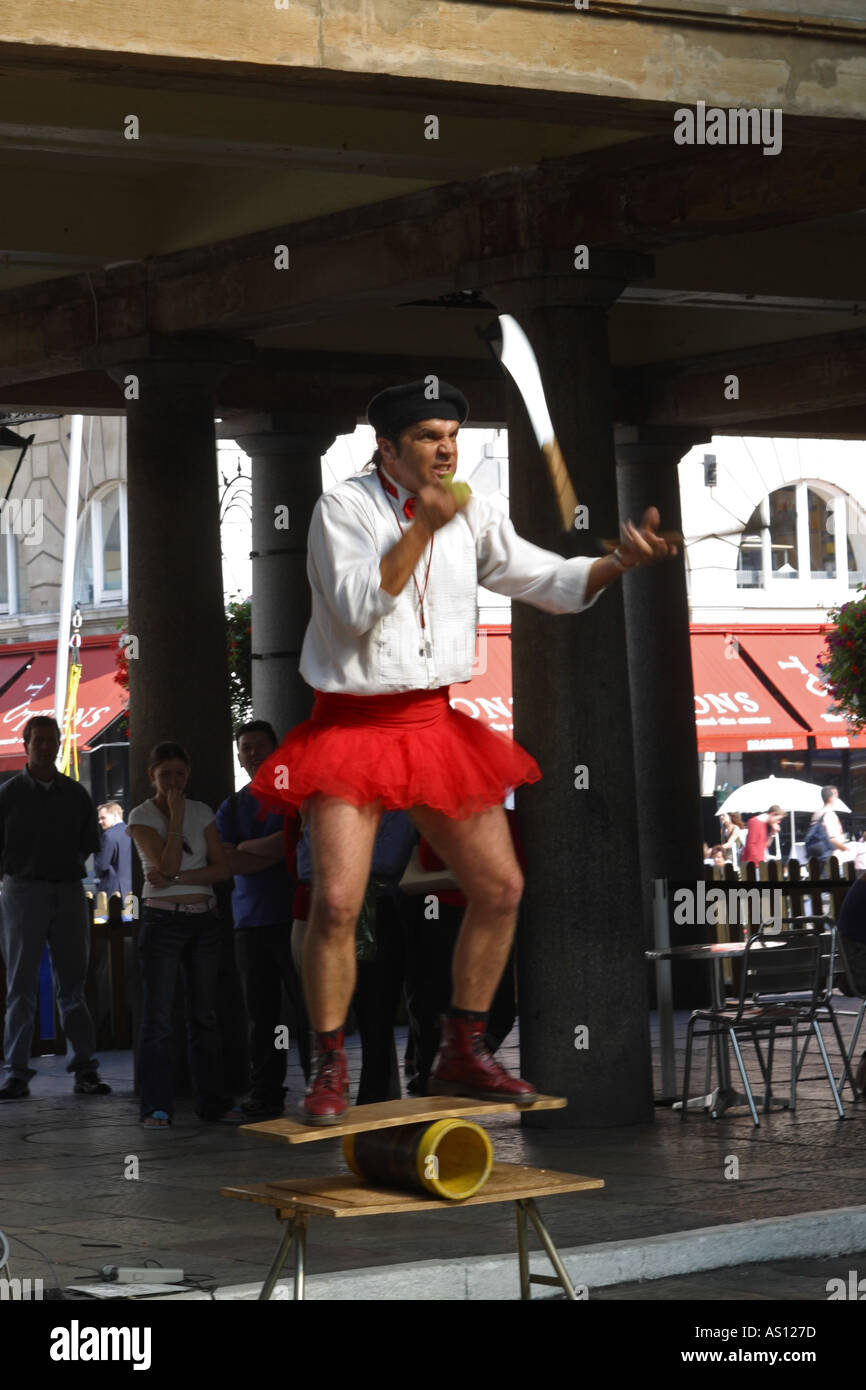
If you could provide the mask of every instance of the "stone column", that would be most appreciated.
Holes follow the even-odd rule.
[[[700,795],[689,628],[689,604],[683,548],[675,559],[629,577],[623,583],[636,756],[636,782],[643,876],[684,878],[702,874]],[[663,530],[683,531],[677,464],[687,451],[705,437],[688,430],[621,426],[616,431],[617,477],[621,515],[637,522],[648,505],[658,506]]]
[[[522,1122],[537,1127],[580,1128],[645,1122],[653,1116],[649,1031],[629,686],[622,587],[617,582],[583,615],[548,615],[517,601],[513,609],[515,736],[539,760],[543,781],[517,793],[516,804],[528,860],[518,964],[522,1072],[545,1092],[567,1096],[569,1109],[525,1115]],[[552,420],[580,503],[589,507],[589,529],[564,531],[542,456],[517,391],[510,385],[508,409],[511,515],[519,535],[561,554],[599,553],[590,539],[619,534],[606,313],[630,276],[648,273],[643,257],[597,256],[604,274],[515,276],[484,288],[497,307],[516,316],[535,350]]]
[[[661,878],[692,881],[703,877],[699,772],[694,706],[685,558],[682,548],[676,559],[624,578],[623,585],[636,761],[635,769],[645,930],[648,944],[652,942],[652,879]],[[616,430],[617,475],[621,515],[638,522],[647,506],[654,505],[659,509],[662,530],[683,531],[677,463],[687,451],[707,436],[688,429],[622,426]],[[674,970],[677,1007],[706,1003],[706,971],[693,965]],[[703,926],[672,932],[673,944],[707,939]]]
[[[128,631],[137,641],[137,654],[130,661],[130,806],[153,795],[146,769],[148,752],[157,741],[176,740],[188,750],[193,765],[187,793],[215,809],[233,789],[233,764],[219,524],[214,392],[228,365],[231,345],[215,345],[212,360],[147,359],[109,370],[121,385],[136,378],[137,399],[127,400],[129,583]],[[244,1014],[235,964],[227,884],[218,891],[224,931],[218,1005],[227,1087],[236,1093],[246,1088],[247,1062]],[[178,1094],[188,1092],[180,994],[175,1003],[175,1068]],[[136,892],[142,894],[139,865],[135,854]]]
[[[300,651],[310,616],[311,601],[306,569],[307,537],[312,511],[322,491],[321,459],[339,433],[351,433],[355,423],[351,418],[328,421],[317,418],[272,414],[225,419],[219,428],[221,437],[234,439],[252,460],[252,580],[252,677],[254,717],[269,720],[280,739],[293,727],[309,717],[314,694],[299,674]]]
[[[128,365],[111,373],[116,380],[137,377],[138,398],[127,402],[129,578],[128,632],[137,641],[137,654],[130,662],[130,777],[132,805],[151,794],[145,766],[149,748],[158,741],[175,738],[189,750],[193,766],[189,795],[214,807],[232,790],[232,753],[218,503],[214,392],[227,367],[219,362],[151,360]]]

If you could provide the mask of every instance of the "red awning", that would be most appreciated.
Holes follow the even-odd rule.
[[[513,736],[511,641],[509,626],[480,628],[478,635],[473,676],[468,683],[450,686],[450,705],[471,717],[485,721],[491,729]]]
[[[807,748],[808,729],[793,719],[738,654],[736,645],[727,634],[720,632],[704,633],[692,632],[691,641],[696,726],[699,752],[753,751]]]
[[[814,732],[818,748],[866,747],[866,735],[849,734],[841,717],[827,712],[830,702],[817,674],[815,663],[824,643],[824,630],[816,626],[790,630],[759,628],[724,629],[715,627],[690,629],[698,751],[719,752],[807,749],[809,733]],[[513,734],[513,713],[510,626],[480,628],[476,658],[476,672],[469,683],[451,687],[451,705],[503,732]],[[767,686],[772,685],[801,717],[795,718]],[[740,649],[761,669],[763,681],[737,653]]]
[[[817,748],[866,748],[866,735],[849,733],[842,715],[831,713],[831,701],[817,671],[817,661],[824,648],[826,631],[817,626],[813,629],[781,632],[754,631],[742,628],[737,634],[738,643],[807,724],[814,736]]]
[[[35,714],[53,714],[56,649],[52,647],[21,644],[15,654],[3,652],[0,662],[24,664],[29,653],[35,653],[35,661],[0,698],[0,771],[7,772],[22,768],[27,763],[20,733],[28,719]],[[117,639],[113,637],[83,638],[81,650],[82,675],[78,690],[74,737],[81,753],[92,739],[127,706],[126,692],[115,682]],[[3,667],[0,663],[0,686],[3,682]],[[15,667],[10,667],[5,680]]]

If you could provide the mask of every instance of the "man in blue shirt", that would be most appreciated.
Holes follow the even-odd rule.
[[[97,814],[101,833],[101,848],[94,858],[93,865],[98,881],[97,890],[110,896],[118,892],[125,898],[132,889],[132,844],[123,821],[122,807],[116,801],[99,805]]]
[[[284,817],[272,813],[259,820],[259,805],[246,786],[222,802],[216,814],[217,828],[228,854],[234,880],[232,898],[236,955],[247,1013],[251,1071],[250,1094],[240,1107],[251,1120],[273,1119],[283,1114],[287,1052],[276,1045],[281,1017],[281,982],[286,988],[302,1068],[309,1077],[309,1031],[301,984],[291,956],[291,936],[293,883],[286,866],[284,840]],[[273,729],[266,721],[252,720],[236,730],[239,763],[251,779],[279,742]]]

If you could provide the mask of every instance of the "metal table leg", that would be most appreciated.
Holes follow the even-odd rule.
[[[299,1212],[295,1219],[295,1237],[294,1300],[305,1300],[305,1267],[306,1237],[309,1215],[305,1212]]]
[[[289,1252],[295,1233],[295,1220],[289,1219],[284,1222],[284,1229],[277,1253],[263,1284],[258,1297],[258,1301],[266,1301],[270,1299],[273,1291]]]
[[[516,1201],[515,1205],[517,1224],[518,1247],[521,1300],[531,1300],[530,1274],[527,1235],[526,1212],[523,1201]]]

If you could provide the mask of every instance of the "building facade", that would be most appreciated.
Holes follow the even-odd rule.
[[[0,482],[4,497],[0,520],[0,651],[3,663],[0,681],[0,779],[13,775],[26,761],[20,734],[31,714],[54,713],[57,644],[74,636],[59,631],[71,416],[38,417],[9,414],[0,423]],[[79,760],[78,775],[97,800],[124,799],[128,785],[128,745],[122,711],[127,701],[114,679],[120,628],[125,624],[128,598],[128,540],[126,482],[126,431],[123,416],[86,416],[83,429],[72,598],[80,613],[81,673],[72,719]]]

